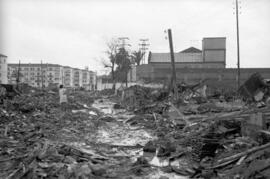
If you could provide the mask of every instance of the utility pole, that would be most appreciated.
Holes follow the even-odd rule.
[[[240,54],[239,39],[239,22],[238,13],[239,15],[238,6],[238,0],[236,0],[236,19],[237,35],[237,63],[238,73],[237,78],[238,82],[237,80],[238,84],[238,90],[240,86]]]
[[[138,48],[142,51],[143,57],[142,64],[146,63],[145,62],[146,50],[148,50],[148,46],[151,44],[147,43],[149,40],[150,39],[140,39],[141,43],[140,45],[139,43],[140,48]]]
[[[17,73],[16,85],[17,89],[19,88],[20,76],[20,59],[19,61]]]
[[[176,84],[176,76],[175,63],[174,54],[173,45],[172,34],[171,29],[168,29],[168,37],[169,41],[170,53],[171,57],[172,71],[172,84],[174,88],[174,95],[176,100],[178,100],[178,90]]]

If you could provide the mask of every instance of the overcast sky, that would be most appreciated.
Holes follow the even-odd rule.
[[[192,46],[201,49],[201,41],[203,37],[217,37],[219,36],[227,38],[227,67],[236,67],[237,60],[236,49],[236,22],[234,12],[234,0],[124,0],[30,0],[0,0],[0,31],[0,53],[7,55],[10,63],[17,63],[20,59],[22,63],[40,63],[41,59],[44,63],[55,63],[74,67],[83,68],[88,65],[91,70],[98,71],[102,71],[102,65],[100,60],[104,55],[106,48],[106,42],[115,37],[129,37],[132,50],[138,50],[139,39],[144,38],[148,38],[151,52],[169,52],[169,47],[168,42],[165,38],[164,29],[172,28],[175,53]],[[270,0],[241,0],[240,28],[241,62],[241,67],[270,67]]]

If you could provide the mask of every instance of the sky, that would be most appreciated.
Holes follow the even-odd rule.
[[[130,50],[138,50],[139,39],[145,38],[149,39],[149,50],[153,52],[169,52],[169,44],[164,31],[169,28],[172,29],[174,48],[175,53],[181,51],[191,46],[201,49],[201,42],[204,37],[226,37],[226,67],[232,68],[237,67],[236,29],[235,6],[235,0],[112,0],[0,0],[0,53],[8,56],[9,63],[18,63],[19,59],[22,63],[45,63],[54,63],[79,68],[89,67],[89,69],[101,73],[105,72],[101,61],[107,58],[105,52],[107,48],[106,43],[113,38],[124,37],[129,37]],[[270,19],[270,0],[240,0],[240,13],[239,17],[240,37],[240,63],[241,67],[270,67]]]

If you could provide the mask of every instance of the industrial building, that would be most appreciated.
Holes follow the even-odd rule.
[[[7,56],[2,54],[0,54],[0,84],[6,84],[8,83],[7,74],[8,69],[7,68]]]
[[[175,64],[176,68],[225,68],[226,62],[226,38],[224,37],[217,37],[215,38],[203,38],[202,43],[202,50],[200,50],[194,47],[189,48],[174,54],[175,60]],[[148,59],[148,64],[151,65],[156,68],[170,68],[171,66],[171,58],[170,53],[158,53],[150,52]]]
[[[207,79],[213,82],[219,82],[236,83],[237,81],[237,68],[226,68],[226,37],[208,37],[202,39],[202,50],[193,47],[174,53],[175,59],[176,76],[178,81],[183,81],[188,83],[197,82],[201,80]],[[160,83],[166,83],[171,78],[172,72],[171,58],[170,53],[160,53],[150,52],[148,59],[148,64],[144,64],[137,66],[130,70],[128,78],[130,82],[139,82],[137,81]],[[241,74],[240,81],[242,82],[246,80],[252,73],[258,72],[262,74],[265,78],[270,78],[270,69],[266,68],[241,68]]]

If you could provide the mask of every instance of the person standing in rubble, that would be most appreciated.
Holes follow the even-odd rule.
[[[67,97],[66,90],[63,85],[60,85],[59,90],[60,104],[61,105],[65,103],[67,103]]]

